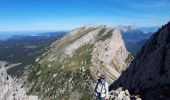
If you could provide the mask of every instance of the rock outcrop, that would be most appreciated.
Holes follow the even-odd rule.
[[[26,92],[23,86],[24,85],[18,84],[16,83],[12,77],[7,74],[6,69],[4,66],[5,64],[4,62],[0,62],[0,100],[38,100],[38,97],[36,96],[30,96],[26,95]]]
[[[95,78],[97,79],[98,77],[97,75],[101,74],[101,73],[106,75],[107,76],[107,80],[110,84],[111,83],[117,79],[126,68],[130,62],[132,58],[130,55],[130,54],[126,49],[123,41],[122,38],[120,31],[117,29],[111,29],[106,32],[111,32],[108,34],[112,34],[110,35],[112,36],[104,41],[100,41],[95,44],[93,48],[92,57],[92,64],[91,71]]]
[[[124,91],[122,87],[120,87],[116,90],[112,90],[110,93],[110,95],[109,100],[141,100],[141,98],[139,96],[131,95],[127,89],[125,90]]]
[[[170,66],[169,68],[170,62],[170,21],[169,23],[165,25],[155,33],[143,47],[137,54],[136,58],[134,60],[129,67],[120,77],[117,81],[113,83],[110,87],[111,90],[115,89],[119,87],[123,87],[130,90],[131,93],[141,95],[142,99],[149,100],[169,100],[170,98]]]

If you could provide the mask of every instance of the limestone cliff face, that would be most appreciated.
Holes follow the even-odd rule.
[[[135,94],[139,94],[141,95],[143,99],[150,100],[169,100],[170,98],[170,66],[169,68],[170,62],[170,21],[168,24],[164,26],[153,35],[150,39],[143,47],[138,53],[136,57],[127,70],[122,74],[118,80],[111,85],[110,89],[115,89],[121,86],[125,88],[130,90]]]
[[[107,80],[110,84],[111,83],[117,79],[121,75],[122,71],[124,71],[128,65],[130,61],[131,58],[129,53],[126,49],[123,41],[122,38],[120,31],[117,29],[111,29],[106,32],[111,32],[108,34],[111,34],[111,37],[103,41],[96,42],[93,48],[92,57],[92,64],[91,71],[95,78],[98,78],[98,75],[103,74],[105,74],[107,76]],[[129,62],[128,60],[129,58]]]
[[[37,64],[31,68],[27,71],[25,76],[28,84],[27,85],[30,89],[28,93],[38,95],[42,99],[48,100],[50,99],[71,100],[74,98],[74,100],[81,100],[79,99],[88,100],[92,100],[94,95],[93,92],[93,86],[97,79],[99,74],[106,74],[108,83],[110,83],[117,79],[120,75],[126,68],[131,59],[131,57],[125,47],[119,30],[115,28],[109,28],[105,26],[90,26],[78,28],[70,32],[65,36],[59,40],[55,41],[51,46],[50,50],[37,59]]]
[[[17,84],[13,79],[12,77],[7,74],[6,69],[4,66],[5,64],[4,62],[0,62],[0,100],[38,100],[38,97],[36,96],[30,96],[26,95],[26,91],[25,90],[21,84]]]

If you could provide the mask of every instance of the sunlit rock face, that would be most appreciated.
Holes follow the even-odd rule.
[[[110,83],[112,83],[114,81],[121,75],[122,71],[124,71],[128,65],[132,58],[130,55],[130,53],[126,50],[120,31],[117,29],[111,29],[106,31],[109,32],[106,34],[111,34],[111,37],[103,41],[100,41],[95,44],[93,49],[92,56],[92,65],[91,70],[96,78],[98,78],[98,75],[100,74],[104,74],[108,77],[107,78],[106,80]]]

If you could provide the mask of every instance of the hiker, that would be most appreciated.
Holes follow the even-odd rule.
[[[105,75],[102,74],[100,77],[100,79],[98,79],[96,86],[94,92],[95,90],[96,96],[96,100],[107,100],[108,98],[108,84],[105,80]]]

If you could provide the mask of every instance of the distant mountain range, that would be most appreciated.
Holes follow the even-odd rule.
[[[156,32],[159,28],[159,27],[154,26],[156,27],[140,27],[135,29],[145,32],[144,33],[152,32],[152,33]]]
[[[150,37],[153,33],[154,32],[148,32],[150,31],[146,32],[145,30],[145,32],[137,28],[134,28],[130,26],[118,26],[118,27],[120,30],[122,34],[123,39],[125,43],[127,50],[133,54],[134,56],[137,52]]]
[[[50,32],[46,32],[36,31],[38,32],[34,31],[36,32],[32,31],[28,32],[30,31],[22,31],[24,32],[20,31],[22,32],[18,31],[20,32],[0,32],[0,41],[6,41],[4,40],[19,38],[31,36],[47,36],[56,35],[56,32],[58,34],[62,33],[66,33],[66,31],[62,31]]]

